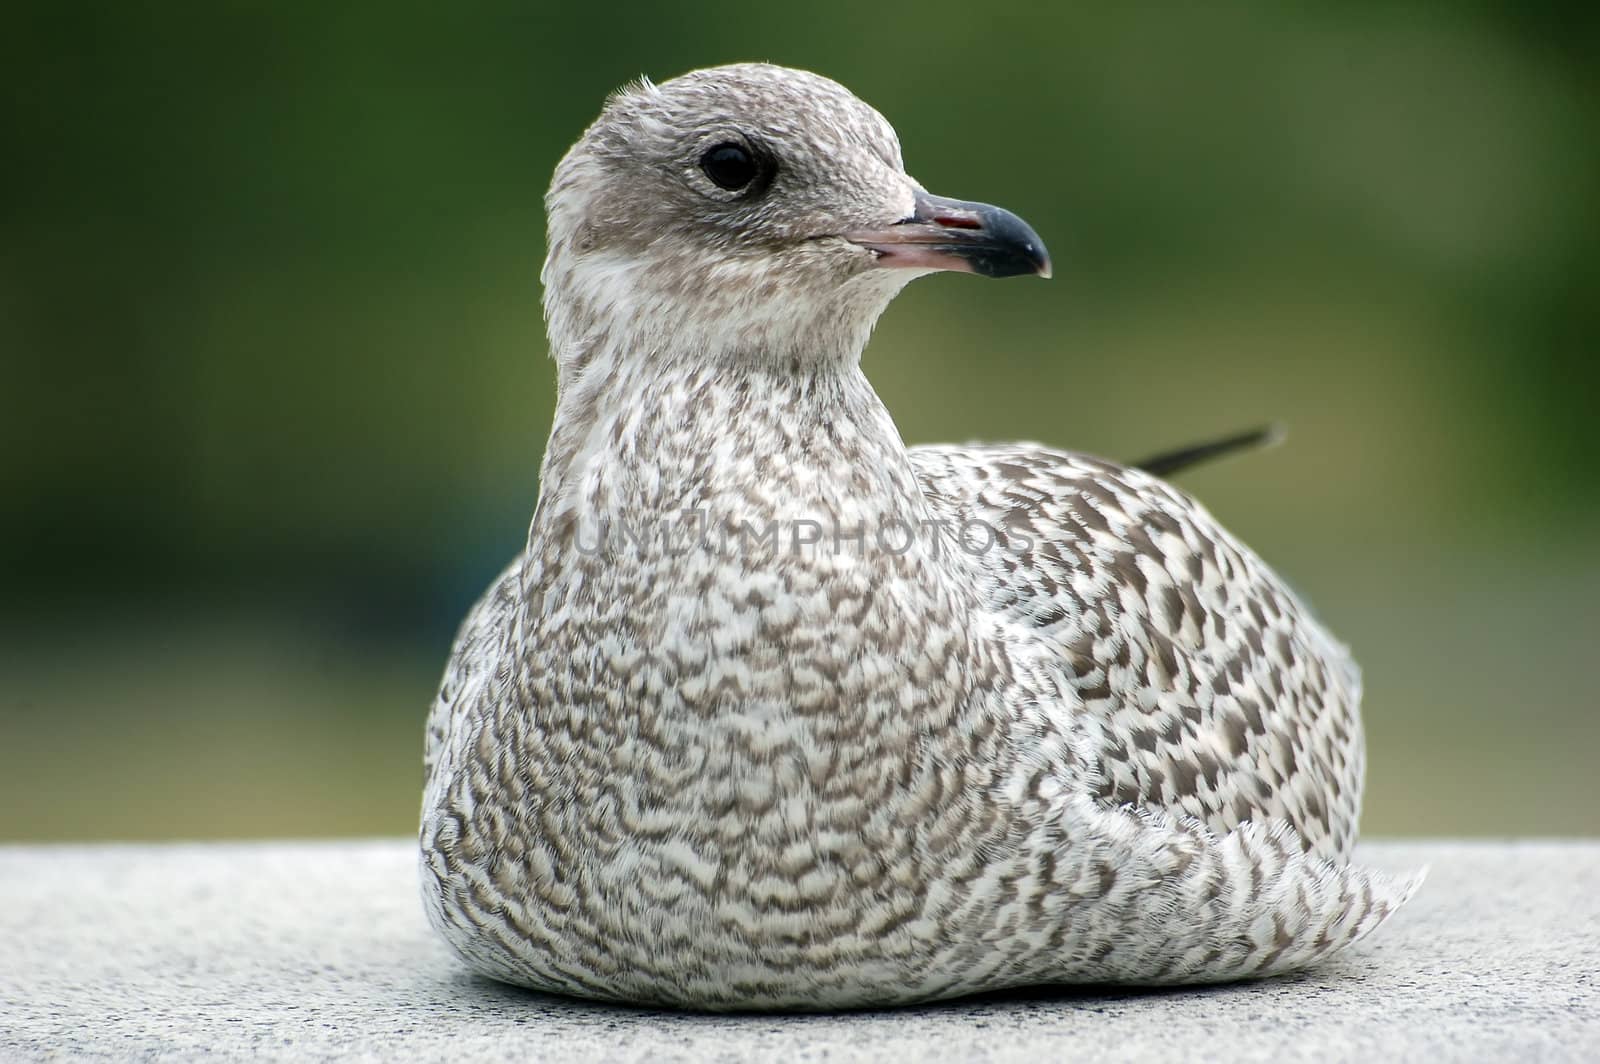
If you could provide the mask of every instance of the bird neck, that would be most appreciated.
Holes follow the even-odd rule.
[[[595,251],[576,257],[567,238],[552,227],[552,248],[542,271],[545,317],[562,392],[582,392],[593,379],[645,381],[711,367],[732,378],[744,373],[770,375],[781,393],[787,384],[803,390],[811,377],[856,365],[878,318],[915,271],[869,269],[844,279],[784,275],[769,263],[723,262],[724,275],[713,279],[670,258]]]
[[[541,495],[529,542],[595,532],[599,522],[635,526],[679,519],[690,512],[718,527],[749,523],[762,528],[814,521],[828,531],[894,521],[913,526],[927,517],[911,460],[889,413],[853,359],[663,359],[629,363],[600,354],[591,355],[582,373],[563,379],[541,479]]]

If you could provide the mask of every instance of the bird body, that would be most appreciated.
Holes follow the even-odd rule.
[[[902,1003],[1019,985],[1060,982],[1181,983],[1266,975],[1303,966],[1368,933],[1415,888],[1350,865],[1362,774],[1358,676],[1345,654],[1266,567],[1184,494],[1140,471],[1034,445],[907,448],[858,364],[872,322],[907,279],[937,267],[998,275],[1049,271],[1042,243],[1006,211],[930,197],[904,175],[889,125],[832,81],[776,67],[742,64],[620,94],[558,168],[548,202],[552,244],[543,279],[560,392],[528,545],[466,619],[429,720],[421,840],[422,891],[431,922],[469,966],[505,981],[593,998],[711,1008],[817,1008]]]

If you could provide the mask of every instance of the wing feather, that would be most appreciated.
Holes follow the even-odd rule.
[[[911,452],[931,506],[950,521],[982,521],[1007,539],[976,558],[989,607],[1059,646],[1061,668],[1097,728],[1100,799],[1192,817],[1220,836],[1245,823],[1287,821],[1312,855],[1347,860],[1355,839],[1364,757],[1358,714],[1361,677],[1345,649],[1327,634],[1303,603],[1257,556],[1231,536],[1195,500],[1146,472],[1083,455],[1028,445],[912,448]]]

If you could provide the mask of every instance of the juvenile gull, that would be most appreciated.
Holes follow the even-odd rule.
[[[874,320],[909,279],[941,268],[998,276],[1049,273],[1041,240],[1010,212],[930,195],[905,173],[894,129],[842,87],[813,73],[736,64],[620,91],[557,167],[549,195],[544,304],[560,392],[527,546],[466,618],[429,719],[420,848],[424,900],[432,924],[470,967],[501,980],[585,997],[715,1008],[816,1008],[902,1003],[1043,982],[1200,983],[1267,975],[1303,967],[1363,937],[1416,887],[1351,865],[1363,770],[1358,673],[1348,657],[1268,568],[1187,496],[1148,473],[1033,444],[907,448],[858,364]]]

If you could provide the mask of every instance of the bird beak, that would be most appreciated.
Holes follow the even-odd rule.
[[[847,232],[843,238],[876,252],[879,267],[970,272],[994,278],[1031,274],[1046,278],[1051,276],[1050,258],[1039,235],[1017,215],[995,206],[940,197],[918,191],[913,216],[883,229]]]

